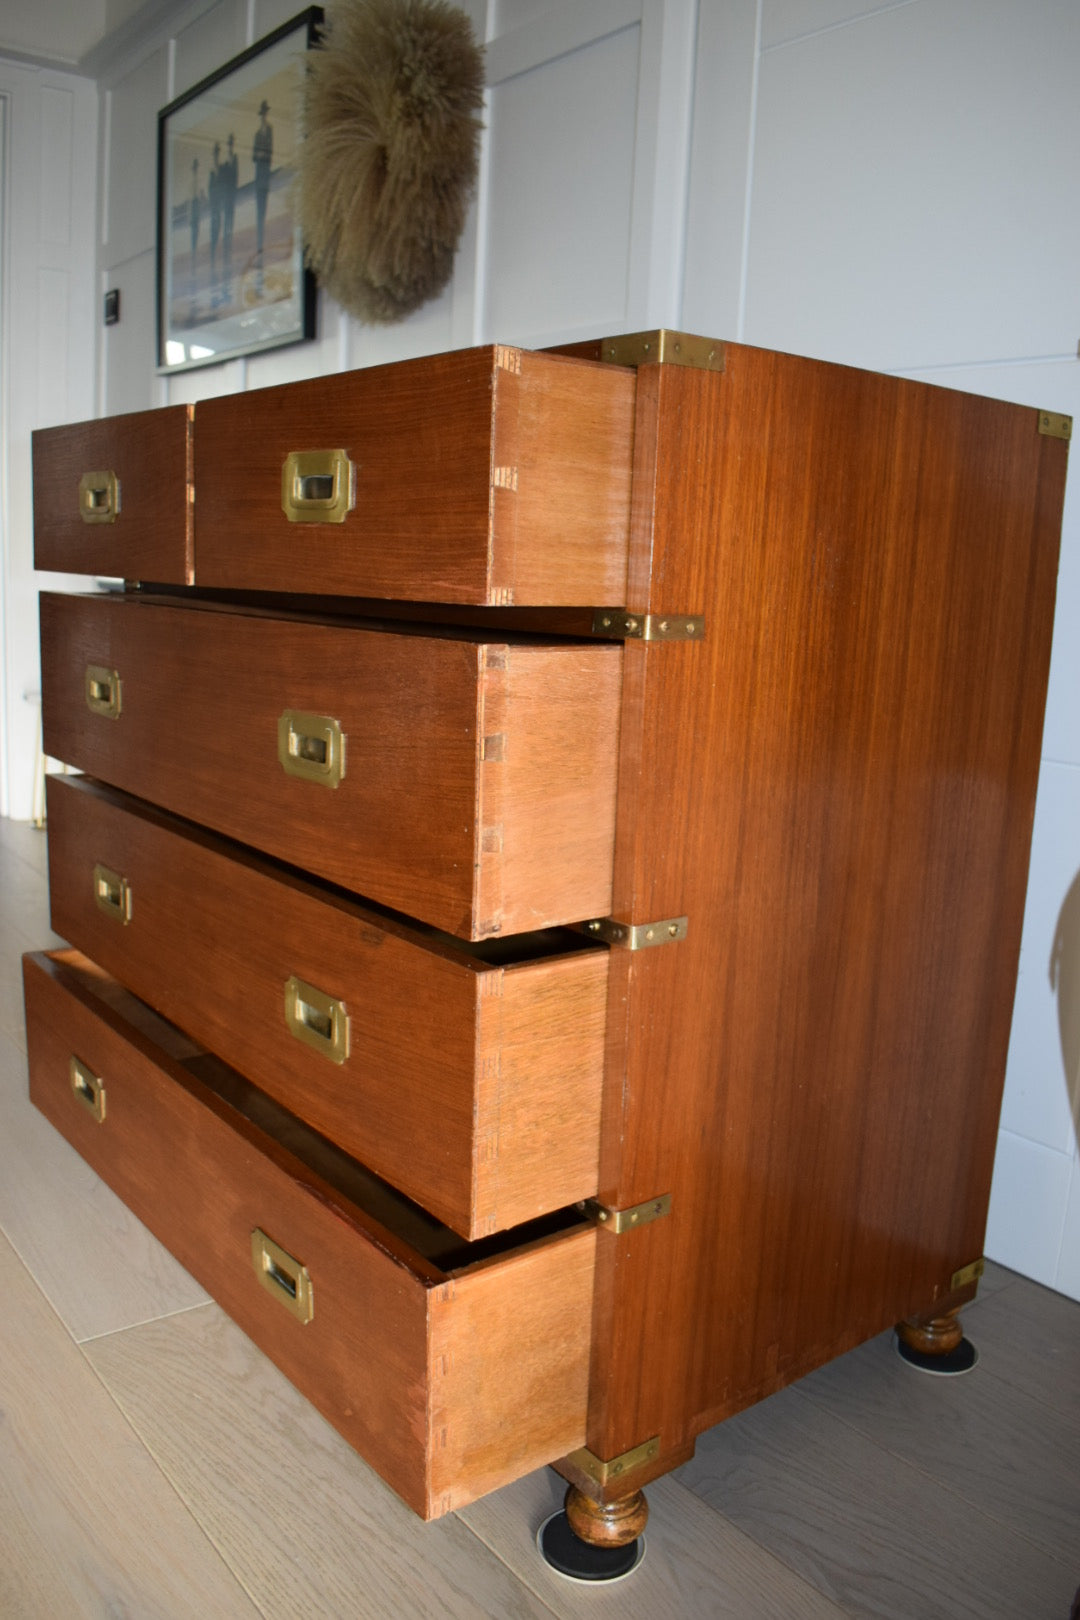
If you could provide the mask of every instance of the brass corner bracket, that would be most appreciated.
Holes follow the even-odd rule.
[[[685,939],[688,931],[688,917],[682,916],[636,925],[621,922],[609,917],[588,920],[583,926],[584,932],[609,944],[633,951],[656,946],[675,943]]]
[[[594,609],[592,624],[592,634],[600,636],[609,636],[631,640],[656,641],[699,641],[704,639],[705,620],[703,615],[677,614],[642,614],[614,608]]]
[[[723,372],[725,364],[725,350],[722,341],[661,328],[655,330],[622,335],[605,339],[601,342],[601,359],[606,362],[626,366],[638,366],[646,364],[679,365],[695,369]]]
[[[1067,441],[1071,441],[1072,431],[1072,417],[1068,415],[1041,410],[1038,414],[1038,431],[1040,435],[1053,437]]]
[[[577,1206],[586,1217],[613,1234],[620,1235],[647,1225],[669,1214],[672,1206],[672,1194],[666,1194],[623,1209],[615,1209],[601,1203],[596,1199],[583,1200]]]
[[[984,1258],[979,1258],[953,1273],[950,1281],[949,1292],[954,1293],[967,1286],[978,1281],[985,1271],[985,1262]]]
[[[652,1461],[659,1455],[660,1445],[659,1435],[654,1437],[609,1460],[600,1459],[586,1446],[568,1455],[566,1461],[598,1486],[604,1487]]]

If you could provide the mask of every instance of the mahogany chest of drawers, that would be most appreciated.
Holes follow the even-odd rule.
[[[548,1461],[575,1485],[588,1539],[626,1540],[641,1519],[640,1486],[688,1456],[700,1431],[900,1319],[941,1320],[972,1296],[986,1213],[1018,958],[1052,622],[1067,429],[1031,410],[764,351],[657,334],[543,355],[494,346],[35,435],[36,563],[126,581],[124,590],[41,598],[44,750],[84,774],[48,780],[52,923],[73,949],[25,961],[32,1097],[58,1128],[416,1511],[434,1517]]]

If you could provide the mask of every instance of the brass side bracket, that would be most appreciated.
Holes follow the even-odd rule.
[[[602,1460],[586,1447],[569,1454],[566,1461],[601,1487],[605,1487],[612,1482],[652,1461],[659,1455],[660,1445],[659,1435],[648,1440],[610,1460]]]
[[[606,362],[626,366],[638,366],[644,364],[670,364],[722,373],[725,365],[725,352],[723,343],[717,340],[665,329],[622,335],[602,340],[601,359]]]
[[[1038,417],[1038,430],[1041,435],[1053,437],[1067,441],[1071,440],[1072,432],[1072,416],[1044,411],[1040,411]]]
[[[676,614],[635,614],[622,609],[608,608],[594,610],[592,628],[593,635],[648,641],[684,641],[704,639],[705,621],[703,615]]]
[[[682,916],[644,924],[634,925],[620,922],[612,918],[591,919],[584,924],[584,932],[611,945],[634,951],[650,947],[674,943],[685,939],[688,929],[688,917]]]
[[[619,1235],[646,1225],[670,1213],[673,1195],[667,1194],[624,1209],[613,1209],[594,1199],[584,1200],[577,1206],[587,1217],[614,1234]]]
[[[954,1293],[976,1281],[982,1276],[985,1270],[985,1262],[982,1257],[954,1272],[951,1278],[949,1292]]]

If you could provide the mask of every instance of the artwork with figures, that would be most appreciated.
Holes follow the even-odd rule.
[[[313,336],[314,294],[312,279],[304,269],[302,240],[294,218],[292,191],[300,129],[302,63],[322,16],[312,7],[164,109],[159,116],[158,367],[167,371],[200,365]]]

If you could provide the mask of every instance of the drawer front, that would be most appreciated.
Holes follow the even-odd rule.
[[[478,605],[611,605],[625,602],[635,378],[631,370],[503,348],[486,347],[199,402],[195,424],[195,473],[198,496],[196,582],[209,587],[338,594]]]
[[[189,584],[193,581],[192,407],[179,406],[42,430],[33,434],[34,556],[36,568],[170,584]]]
[[[611,645],[501,645],[450,636],[404,635],[296,620],[157,605],[134,598],[42,596],[41,602],[44,747],[52,757],[376,901],[467,939],[513,933],[578,920],[610,910],[621,649]]]
[[[448,1272],[414,1251],[227,1103],[158,1044],[144,1014],[135,1027],[126,995],[73,953],[24,958],[31,1098],[75,1148],[342,1434],[416,1511],[431,1518],[584,1444],[595,1233],[581,1226]]]
[[[596,1193],[608,959],[602,948],[547,953],[502,966],[304,883],[234,848],[82,779],[53,776],[48,781],[50,893],[54,929],[152,1006],[295,1113],[466,1238],[482,1237]]]

